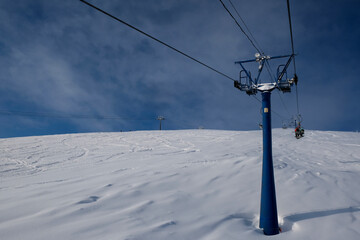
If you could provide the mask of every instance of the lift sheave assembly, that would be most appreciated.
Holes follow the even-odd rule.
[[[288,74],[287,75],[287,70],[289,66],[295,55],[295,54],[288,55],[282,56],[277,56],[273,57],[262,55],[259,53],[255,53],[255,59],[240,61],[235,62],[235,64],[239,64],[242,69],[239,74],[239,80],[234,82],[234,87],[238,88],[239,90],[244,91],[249,95],[254,95],[265,85],[259,81],[262,71],[266,64],[269,65],[268,61],[272,59],[288,58],[286,64],[282,64],[277,67],[277,74],[276,78],[274,82],[270,83],[273,87],[278,89],[283,92],[291,92],[291,87],[298,82],[298,78],[296,74],[294,74],[294,77],[290,79],[287,78]],[[244,65],[246,63],[250,63],[253,62],[258,62],[259,64],[258,72],[256,77],[252,79],[251,72],[246,69]],[[269,82],[264,84],[269,85]]]

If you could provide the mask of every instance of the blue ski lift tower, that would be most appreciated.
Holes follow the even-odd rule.
[[[249,95],[255,95],[259,92],[261,92],[262,98],[262,109],[263,153],[262,176],[261,194],[260,215],[260,222],[259,227],[263,230],[265,235],[275,235],[279,233],[279,230],[277,210],[275,186],[272,153],[272,138],[271,115],[271,92],[274,90],[278,90],[284,92],[291,92],[291,88],[295,82],[297,84],[297,78],[296,73],[292,79],[287,79],[287,69],[291,61],[293,61],[295,54],[271,57],[255,53],[255,59],[235,62],[241,66],[239,81],[234,81],[234,86],[240,90],[245,92]],[[283,58],[287,58],[287,64],[279,65],[276,78],[269,82],[262,83],[259,80],[264,67],[270,67],[269,61],[273,59],[280,59]],[[245,68],[245,64],[256,62],[259,64],[256,78],[252,78],[251,73]]]

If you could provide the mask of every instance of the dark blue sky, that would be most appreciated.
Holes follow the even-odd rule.
[[[152,130],[158,128],[157,115],[166,116],[164,129],[185,129],[202,127],[212,129],[245,130],[258,129],[258,124],[261,120],[260,105],[255,99],[234,88],[232,82],[94,10],[77,0],[16,0],[0,0],[0,137],[104,131]],[[360,92],[358,80],[358,61],[360,33],[360,15],[358,11],[360,4],[359,0],[342,0],[316,1],[291,1],[295,50],[298,54],[296,60],[299,79],[299,103],[305,129],[356,131],[360,129],[360,109],[358,103]],[[235,61],[252,58],[256,51],[225,11],[218,0],[174,0],[138,1],[88,0],[93,4],[151,34],[234,78],[238,78],[239,68]],[[291,53],[286,0],[232,0],[265,53],[271,56]],[[280,116],[273,114],[273,127],[279,127],[296,112],[295,91],[290,94],[272,93],[273,108]],[[77,119],[69,118],[75,116],[119,116],[122,120]],[[8,112],[42,113],[48,117],[29,117],[4,114]],[[273,72],[279,62],[273,62]],[[223,1],[230,7],[228,0]]]

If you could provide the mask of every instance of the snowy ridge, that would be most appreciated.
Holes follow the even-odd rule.
[[[273,153],[279,218],[283,233],[270,237],[264,236],[258,226],[259,215],[262,150],[262,136],[260,131],[229,131],[199,130],[80,134],[4,139],[0,140],[1,151],[0,174],[0,239],[9,239],[270,239],[360,239],[360,134],[347,132],[307,131],[305,138],[296,141],[291,130],[275,129],[273,133]]]

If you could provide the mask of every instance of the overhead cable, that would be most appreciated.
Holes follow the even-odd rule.
[[[278,116],[279,118],[283,120],[286,119],[286,118],[278,113],[272,109],[271,108],[271,112]],[[256,100],[260,103],[261,103],[263,102],[254,95],[250,95],[253,96],[255,100]],[[262,114],[262,111],[261,112]]]
[[[81,115],[77,115],[62,113],[54,113],[34,112],[15,111],[1,110],[0,111],[0,115],[20,116],[27,117],[32,117],[49,118],[70,119],[85,119],[104,120],[108,120],[139,121],[149,121],[156,120],[156,118],[133,119],[131,118],[124,118],[117,116],[101,116]]]
[[[287,0],[287,4],[288,16],[289,22],[290,32],[291,44],[292,52],[293,56],[295,54],[294,49],[293,36],[292,29],[291,16],[290,9],[289,0]],[[295,75],[296,73],[296,68],[295,61],[295,57],[293,59],[294,67]]]
[[[288,114],[290,117],[291,115],[291,114],[288,109],[280,93],[278,92],[280,91],[275,91],[277,92],[283,106],[285,110]]]
[[[264,54],[264,52],[261,48],[259,43],[258,43],[250,30],[241,16],[234,5],[231,0],[228,0],[230,3],[232,7],[243,24],[250,35],[260,50],[261,51],[260,53]]]
[[[255,49],[260,53],[262,52],[255,44],[249,36],[241,26],[229,10],[223,2],[222,0],[219,0],[224,8],[235,22],[242,32],[247,38]]]
[[[297,111],[297,115],[300,115],[299,111],[299,107],[298,94],[298,90],[297,85],[295,85],[296,93],[296,97]]]
[[[291,15],[290,8],[289,0],[287,0],[288,20],[289,19],[290,34],[291,42],[292,54],[295,55],[294,50],[293,32],[292,29]],[[297,114],[300,115],[299,110],[298,94],[297,81],[296,68],[295,57],[293,57],[294,74],[296,79],[295,84],[296,96],[297,110]]]
[[[91,4],[84,0],[79,0],[82,2],[93,8],[102,13],[108,16],[125,25],[142,34],[148,37],[165,46],[175,51],[192,60],[215,72],[233,81],[237,81],[236,80],[229,76],[223,73],[204,63],[185,53],[166,43],[141,30],[126,22],[120,19],[101,9]]]

